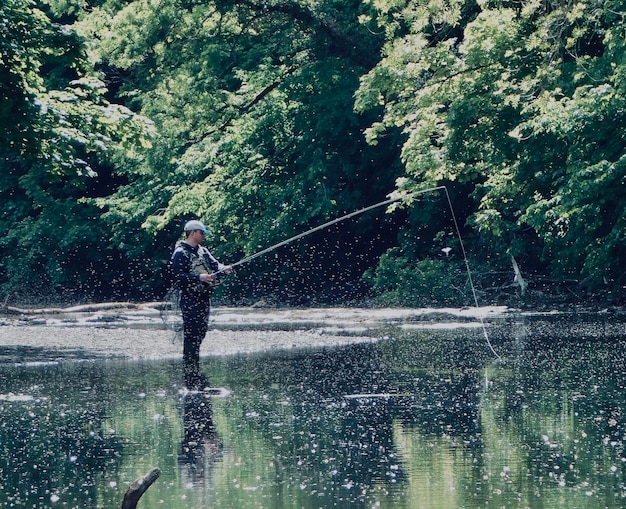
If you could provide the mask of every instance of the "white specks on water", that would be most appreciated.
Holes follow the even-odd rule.
[[[362,393],[360,394],[353,394],[345,395],[344,398],[349,399],[361,399],[382,398],[405,397],[409,397],[412,395],[405,393]]]
[[[23,402],[32,401],[36,398],[30,395],[22,394],[6,393],[8,394],[0,394],[0,401],[13,402]]]
[[[547,445],[549,448],[554,449],[555,449],[559,447],[559,444],[556,443],[551,441],[549,437],[546,435],[542,435],[542,440],[546,446]]]

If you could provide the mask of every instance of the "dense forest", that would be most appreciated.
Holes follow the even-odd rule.
[[[617,0],[121,0],[0,0],[0,296],[5,302],[23,303],[161,299],[168,287],[166,263],[187,219],[200,218],[213,229],[208,244],[221,262],[234,262],[331,220],[394,197],[398,201],[336,223],[243,264],[219,289],[219,298],[232,303],[274,302],[291,304],[375,302],[384,305],[468,305],[477,293],[481,303],[576,301],[616,302],[626,294],[626,129],[626,4]]]

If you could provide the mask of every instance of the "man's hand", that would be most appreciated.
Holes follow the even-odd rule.
[[[215,282],[216,278],[215,274],[202,273],[199,276],[200,281],[206,283],[211,284]]]

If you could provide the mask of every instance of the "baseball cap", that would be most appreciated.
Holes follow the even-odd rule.
[[[191,220],[186,223],[184,227],[184,231],[187,232],[198,230],[200,230],[204,232],[206,236],[210,235],[211,232],[201,221],[197,220]]]

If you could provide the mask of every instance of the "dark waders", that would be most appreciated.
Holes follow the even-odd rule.
[[[183,351],[183,364],[185,383],[186,387],[191,390],[197,390],[209,386],[209,381],[200,371],[199,361],[200,355],[200,347],[208,330],[208,326],[211,300],[209,295],[199,297],[182,294],[180,303],[183,319],[183,334],[184,338]]]

